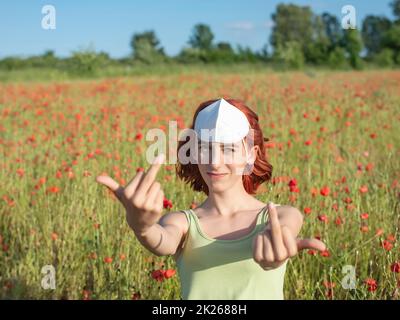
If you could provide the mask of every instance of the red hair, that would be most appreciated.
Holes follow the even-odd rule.
[[[268,139],[263,137],[263,134],[258,121],[258,115],[247,106],[243,101],[235,99],[224,99],[228,102],[243,112],[246,116],[254,133],[254,140],[253,145],[259,147],[257,153],[252,172],[248,175],[242,175],[243,186],[249,194],[255,194],[257,189],[262,183],[271,179],[273,166],[267,161],[264,141],[268,141]],[[181,164],[178,156],[178,161],[176,165],[176,173],[179,178],[190,185],[193,190],[203,192],[208,196],[209,193],[207,185],[203,179],[198,168],[197,164],[190,163],[186,164]],[[194,124],[197,116],[200,111],[218,100],[209,100],[200,104],[195,112],[190,129],[194,130]],[[186,140],[180,141],[178,142],[177,155],[182,146],[187,143],[189,138],[187,136]]]

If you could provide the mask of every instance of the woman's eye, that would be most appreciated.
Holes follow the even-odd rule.
[[[224,152],[235,152],[235,149],[231,148],[226,148],[225,147]]]

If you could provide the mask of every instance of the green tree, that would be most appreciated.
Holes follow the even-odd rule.
[[[42,68],[52,68],[57,67],[59,60],[55,55],[54,51],[52,50],[48,50],[44,52],[44,54],[37,56],[33,56],[26,59],[25,62],[27,66]]]
[[[314,27],[313,22],[313,14],[310,7],[302,7],[291,4],[278,4],[275,14],[272,14],[272,18],[274,25],[270,38],[270,42],[276,51],[279,47],[279,51],[286,46],[285,44],[290,42],[289,48],[293,49],[298,55],[298,45],[306,59],[309,58],[310,50],[309,45],[313,40]]]
[[[238,61],[254,63],[255,62],[258,60],[258,56],[252,51],[250,47],[246,46],[245,47],[240,45],[238,45],[237,48],[237,57]]]
[[[176,58],[177,61],[179,62],[188,64],[200,62],[207,63],[209,58],[206,51],[196,48],[188,47],[184,47]]]
[[[103,52],[97,53],[92,45],[91,45],[86,48],[82,48],[78,50],[72,52],[72,56],[67,60],[69,68],[72,72],[76,72],[80,74],[93,74],[99,69],[104,66],[109,58],[108,54]]]
[[[211,60],[213,61],[226,63],[229,62],[233,62],[236,60],[236,56],[234,51],[231,46],[230,43],[226,42],[220,42],[216,45],[215,49],[211,50],[212,59]]]
[[[346,56],[346,52],[343,47],[337,46],[331,51],[330,52],[328,58],[328,64],[331,68],[338,69],[345,68],[349,66],[349,64],[347,61]]]
[[[27,66],[24,60],[19,57],[10,56],[8,57],[3,58],[5,59],[0,60],[0,68],[4,70],[10,71],[15,70],[26,68]]]
[[[257,56],[259,60],[266,62],[268,62],[270,60],[270,56],[268,48],[268,44],[266,43],[261,49],[260,51],[256,53]]]
[[[363,20],[362,29],[362,35],[363,41],[370,57],[380,52],[383,48],[383,39],[385,34],[391,27],[391,22],[388,18],[381,16],[377,16],[369,15]]]
[[[344,32],[343,45],[346,51],[351,66],[356,69],[361,69],[362,67],[362,60],[360,56],[360,52],[361,52],[363,48],[363,44],[362,39],[360,33],[357,29],[345,29]]]
[[[301,69],[304,65],[305,60],[301,46],[298,42],[294,41],[289,41],[277,46],[274,52],[274,59],[280,66],[284,68]]]
[[[390,6],[392,7],[393,15],[398,19],[396,20],[400,20],[400,0],[393,0],[390,4]]]
[[[323,23],[325,31],[325,33],[329,40],[330,45],[329,46],[329,51],[333,51],[336,47],[340,46],[343,35],[343,30],[341,26],[337,17],[325,12],[321,16]]]
[[[383,37],[383,43],[385,47],[390,49],[393,51],[395,62],[400,65],[400,23],[394,25],[387,31],[386,32]]]
[[[209,26],[204,24],[198,24],[194,26],[191,37],[190,36],[189,43],[192,48],[203,50],[207,50],[205,51],[211,50],[213,44],[212,43],[214,36]]]
[[[270,41],[275,50],[279,47],[281,51],[287,42],[294,42],[288,46],[297,55],[297,48],[299,45],[303,55],[304,61],[315,64],[322,64],[327,63],[329,57],[329,53],[333,51],[339,45],[342,38],[342,31],[338,19],[328,13],[324,13],[320,16],[313,13],[310,7],[307,6],[303,7],[291,4],[281,4],[277,6],[276,12],[271,16],[274,23]],[[283,55],[280,51],[278,55]],[[293,43],[297,43],[295,46]]]
[[[374,55],[373,60],[374,63],[381,67],[392,67],[394,64],[394,55],[393,50],[392,50],[388,48],[384,48],[378,53]]]
[[[154,31],[146,31],[141,33],[137,33],[132,36],[131,43],[131,47],[133,51],[133,56],[135,60],[143,62],[147,64],[157,63],[160,62],[164,62],[166,57],[164,50],[161,46],[160,43],[155,34]]]
[[[321,16],[313,16],[313,22],[314,30],[313,37],[311,42],[305,44],[305,54],[308,62],[315,64],[323,64],[327,62],[329,52],[330,48],[330,40],[326,33],[324,22]]]

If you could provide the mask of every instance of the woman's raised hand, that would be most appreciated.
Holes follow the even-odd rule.
[[[164,155],[160,154],[155,160],[147,172],[139,171],[128,184],[124,187],[121,186],[109,176],[97,176],[96,179],[97,182],[106,186],[113,192],[125,208],[126,212],[127,222],[136,234],[143,234],[153,225],[157,223],[162,214],[164,195],[163,191],[159,182],[155,181],[156,176],[164,160]]]
[[[253,258],[263,269],[268,270],[278,267],[284,263],[287,259],[296,255],[300,250],[307,249],[313,249],[321,251],[327,250],[325,244],[321,241],[317,239],[300,239],[295,237],[289,227],[283,225],[281,226],[278,219],[278,214],[275,205],[270,204],[268,209],[269,213],[269,218],[264,230],[256,235],[253,242]]]

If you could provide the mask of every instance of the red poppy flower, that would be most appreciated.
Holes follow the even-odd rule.
[[[320,193],[322,196],[328,196],[330,192],[330,191],[329,187],[324,186],[326,187],[321,188]]]
[[[139,292],[135,293],[137,292],[133,293],[131,299],[134,300],[140,300],[141,296]]]
[[[367,278],[364,282],[368,287],[368,291],[372,292],[377,290],[377,284],[376,280],[375,280],[371,278]]]
[[[289,187],[297,186],[298,184],[297,185],[297,180],[295,179],[291,179],[288,184]]]
[[[389,251],[393,248],[393,244],[390,242],[386,240],[385,239],[382,243],[382,247],[386,250]]]
[[[112,263],[113,259],[110,257],[105,257],[103,261],[108,264]]]
[[[363,213],[360,215],[361,219],[368,219],[369,215],[368,213]]]
[[[328,223],[328,217],[326,215],[322,214],[323,215],[318,215],[318,220],[319,220],[325,223]]]
[[[395,273],[400,273],[400,262],[394,262],[391,266],[391,271]]]
[[[171,209],[173,205],[172,206],[172,201],[171,201],[166,198],[164,198],[163,203],[163,207],[166,209]]]
[[[49,187],[47,190],[48,193],[58,193],[60,190],[61,189],[56,186],[51,186],[53,187]]]
[[[190,206],[191,209],[193,209],[197,207],[197,204],[194,202],[192,202]]]
[[[325,251],[320,252],[320,255],[324,257],[330,257],[331,254],[330,253],[328,250],[323,250]]]
[[[24,169],[20,168],[16,170],[17,174],[21,177],[23,177],[25,172]]]
[[[341,217],[337,217],[335,221],[335,224],[338,225],[338,226],[343,224],[343,221]]]
[[[164,280],[164,274],[163,270],[159,269],[160,270],[156,270],[152,271],[151,275],[154,280],[155,278],[155,280],[160,282]]]
[[[172,269],[167,269],[166,271],[165,269],[164,275],[166,279],[170,278],[176,274],[176,270]]]
[[[85,300],[90,300],[91,298],[91,291],[89,290],[83,290],[82,293],[82,299]]]
[[[325,288],[330,289],[335,287],[336,285],[336,283],[334,282],[324,281],[323,284]]]
[[[394,242],[396,239],[394,235],[393,234],[389,234],[387,237],[387,241]]]
[[[294,192],[298,193],[300,191],[298,187],[297,180],[295,179],[291,179],[288,184],[290,191],[290,192]]]

